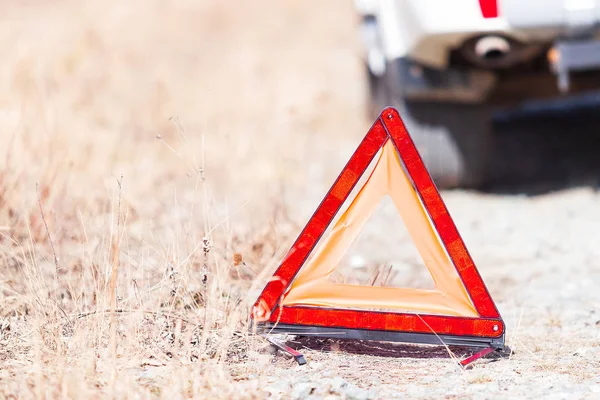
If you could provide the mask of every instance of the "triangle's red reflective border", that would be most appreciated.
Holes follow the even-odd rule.
[[[319,327],[375,330],[498,338],[504,334],[504,323],[434,183],[421,158],[397,110],[390,107],[383,110],[348,162],[259,297],[252,310],[252,318],[256,321],[292,325],[306,325]],[[279,301],[325,231],[379,150],[389,138],[392,142],[421,200],[477,311],[479,318],[338,309],[302,306],[280,306]]]

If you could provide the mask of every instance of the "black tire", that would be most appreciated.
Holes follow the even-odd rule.
[[[483,105],[407,101],[402,95],[397,80],[387,72],[381,77],[374,76],[369,70],[368,77],[370,99],[368,111],[371,117],[376,117],[385,107],[390,106],[397,108],[427,168],[437,186],[442,189],[458,187],[467,188],[478,188],[485,182],[487,174],[492,142],[492,124],[489,108]]]

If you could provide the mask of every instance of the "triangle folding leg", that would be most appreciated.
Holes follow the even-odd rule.
[[[263,332],[350,339],[453,345],[484,348],[478,356],[485,355],[489,350],[504,350],[505,325],[454,223],[397,110],[391,107],[384,109],[360,144],[254,304],[251,314],[253,324]],[[371,307],[345,307],[333,302],[329,304],[325,301],[316,303],[288,300],[301,297],[293,295],[294,281],[325,233],[363,175],[376,156],[390,147],[390,143],[419,204],[449,261],[446,265],[457,277],[455,284],[460,285],[471,312],[443,312],[450,309],[447,303],[435,308],[443,311],[427,313],[422,310],[382,311],[373,311]],[[425,294],[443,303],[452,299],[433,291]],[[321,286],[321,297],[327,298],[328,286]],[[386,304],[394,301],[395,291]]]

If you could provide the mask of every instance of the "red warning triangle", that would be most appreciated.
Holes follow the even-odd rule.
[[[436,343],[503,348],[505,325],[445,205],[397,111],[393,108],[386,108],[374,123],[262,292],[251,311],[253,320],[274,332],[331,337],[384,340],[424,343]],[[435,289],[411,289],[335,284],[328,279],[373,209],[384,195],[391,196],[434,280]],[[324,235],[361,178],[375,160],[375,168],[328,234]]]

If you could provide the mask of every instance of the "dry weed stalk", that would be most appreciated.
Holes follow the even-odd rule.
[[[120,262],[120,239],[121,217],[121,200],[123,176],[123,174],[117,182],[118,188],[117,210],[116,214],[117,220],[117,227],[111,238],[111,254],[112,266],[109,286],[110,316],[110,323],[109,327],[110,333],[110,348],[113,364],[111,380],[114,389],[114,385],[116,377],[117,347],[117,317],[116,308],[117,302],[116,293],[117,279]]]
[[[58,276],[59,266],[59,262],[53,240],[52,240],[48,226],[45,216],[42,204],[42,198],[40,195],[39,184],[36,183],[36,191],[38,204],[42,221],[44,225],[48,241],[50,245],[52,251],[53,259],[55,267],[55,275]],[[44,199],[48,197],[48,192],[45,188],[43,197]]]

